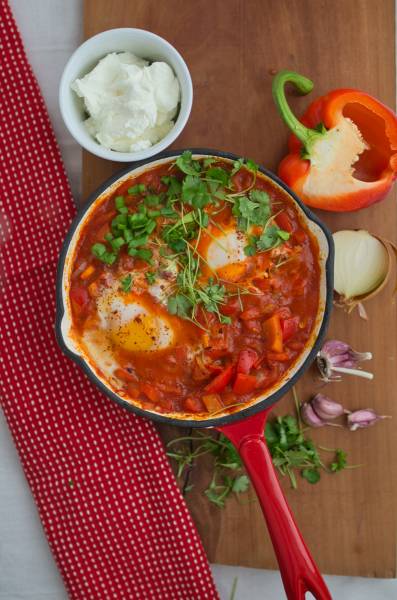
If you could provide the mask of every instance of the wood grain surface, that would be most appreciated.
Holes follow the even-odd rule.
[[[113,27],[136,27],[150,30],[164,37],[182,53],[191,72],[194,88],[193,108],[190,120],[174,147],[203,146],[226,150],[249,157],[274,171],[286,150],[287,132],[277,115],[271,99],[272,73],[283,68],[296,70],[314,79],[316,96],[338,87],[359,87],[376,96],[391,107],[395,107],[395,17],[393,0],[176,0],[85,0],[84,23],[86,37]],[[312,437],[323,446],[347,449],[350,463],[363,464],[361,468],[323,477],[319,485],[311,486],[302,480],[297,491],[290,491],[287,480],[282,483],[302,531],[323,572],[378,577],[396,576],[397,430],[395,422],[387,420],[370,429],[352,433],[332,428],[313,431]],[[385,292],[368,304],[369,322],[363,322],[356,313],[349,316],[334,309],[329,335],[350,342],[359,350],[371,350],[375,356],[370,366],[376,375],[373,382],[352,378],[327,386],[326,393],[351,409],[373,407],[381,413],[397,417],[396,306],[389,293]],[[188,495],[187,501],[211,562],[257,567],[274,568],[276,563],[259,507],[251,491],[244,504],[231,499],[224,511],[211,506],[199,491],[210,478],[205,464],[192,475],[197,489]],[[364,228],[397,241],[397,227],[394,192],[384,203],[357,213],[336,215],[319,213],[332,230],[347,228]],[[83,161],[83,198],[123,165],[110,163],[85,153]],[[299,395],[303,400],[320,387],[314,373],[309,373],[298,384]],[[308,98],[290,99],[298,115],[309,102]],[[287,396],[278,404],[277,413],[292,410],[291,399]],[[165,438],[176,434],[168,430],[162,432]]]

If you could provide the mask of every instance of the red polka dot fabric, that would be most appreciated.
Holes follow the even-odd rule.
[[[218,599],[202,544],[178,488],[154,426],[116,406],[96,389],[74,363],[63,356],[56,344],[54,333],[56,263],[61,244],[74,213],[74,206],[59,152],[39,88],[26,58],[18,31],[6,0],[0,0],[0,151],[1,301],[0,324],[2,333],[1,362],[3,388],[2,405],[12,433],[50,545],[71,598],[82,600]]]

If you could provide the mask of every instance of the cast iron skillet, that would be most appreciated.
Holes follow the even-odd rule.
[[[272,173],[262,168],[261,172],[288,193],[320,244],[322,288],[320,296],[320,308],[314,335],[303,352],[302,357],[276,388],[258,396],[254,403],[236,413],[213,418],[196,420],[173,418],[134,406],[115,393],[92,369],[68,336],[70,320],[67,298],[67,289],[70,260],[80,224],[84,221],[96,199],[106,191],[132,172],[146,170],[147,166],[178,156],[183,150],[165,152],[146,160],[134,164],[116,174],[101,185],[89,198],[74,220],[64,242],[60,256],[57,275],[57,300],[56,335],[63,352],[78,364],[98,388],[122,407],[144,417],[174,425],[188,427],[215,427],[229,438],[240,453],[258,496],[267,524],[278,561],[286,593],[289,600],[302,600],[308,590],[319,600],[330,600],[331,596],[309,552],[295,522],[279,484],[263,434],[266,419],[272,407],[294,384],[313,361],[321,345],[327,326],[332,305],[333,285],[333,244],[331,234],[316,216],[307,209],[290,189]],[[218,157],[235,161],[239,156],[230,153],[208,149],[192,148],[193,155]]]

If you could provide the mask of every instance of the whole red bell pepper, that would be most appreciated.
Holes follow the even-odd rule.
[[[278,173],[281,179],[309,206],[334,211],[354,211],[368,206],[383,199],[390,190],[397,175],[397,117],[395,113],[367,93],[354,89],[337,89],[319,98],[312,103],[299,121],[292,112],[285,97],[285,84],[292,83],[302,95],[312,91],[314,83],[305,77],[290,71],[280,71],[273,80],[273,97],[281,116],[292,132],[289,141],[289,153],[280,163]]]

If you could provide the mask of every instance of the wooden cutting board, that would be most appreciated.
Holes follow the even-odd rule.
[[[338,87],[359,87],[374,95],[391,107],[395,106],[395,9],[393,0],[198,0],[114,0],[111,4],[105,0],[84,0],[84,30],[86,38],[113,27],[136,27],[150,30],[166,38],[182,53],[190,69],[194,87],[193,109],[190,120],[174,147],[203,146],[226,150],[249,157],[274,171],[286,150],[287,131],[277,115],[271,99],[272,73],[283,68],[295,70],[314,79],[316,96]],[[283,484],[299,525],[323,572],[378,577],[396,576],[397,426],[396,421],[382,421],[373,428],[352,433],[332,428],[313,431],[312,437],[323,446],[347,449],[350,462],[364,465],[360,468],[324,477],[318,485],[311,486],[302,480],[297,491],[290,490],[287,481]],[[353,409],[371,406],[381,413],[397,416],[396,308],[389,292],[384,292],[368,305],[369,322],[363,322],[356,313],[348,316],[335,308],[329,336],[349,341],[358,350],[374,352],[371,368],[376,375],[373,382],[352,378],[327,386],[326,393]],[[197,491],[192,491],[187,500],[211,562],[256,567],[274,568],[276,563],[259,507],[252,493],[243,505],[232,499],[223,511],[214,507]],[[320,214],[332,230],[344,228],[365,228],[397,241],[395,193],[381,204],[354,214]],[[122,164],[110,163],[85,153],[83,161],[83,199]],[[301,398],[305,398],[319,386],[313,375],[306,375],[297,387]],[[198,488],[209,480],[209,473],[203,465],[194,477]],[[293,98],[292,103],[298,114],[308,103],[308,98]],[[285,413],[293,407],[288,396],[280,402],[277,411]]]

